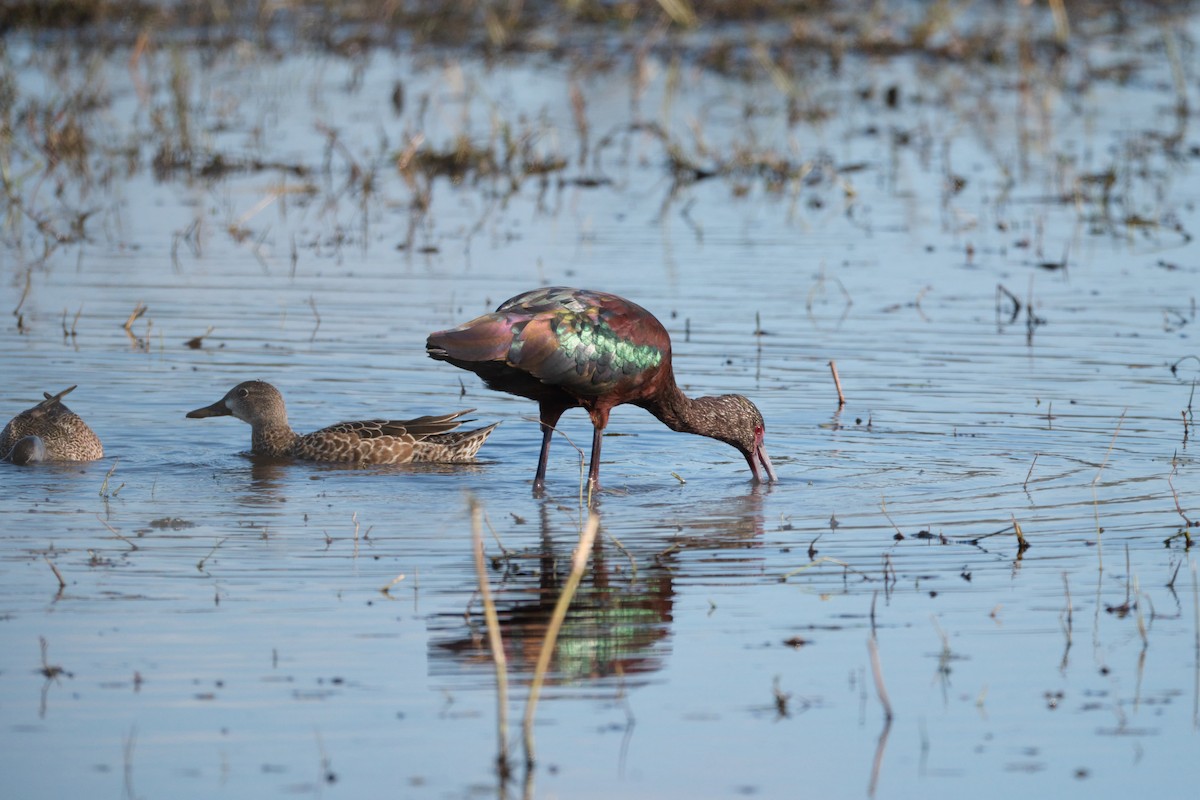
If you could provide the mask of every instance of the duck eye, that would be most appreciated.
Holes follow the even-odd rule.
[[[242,398],[248,397],[249,393],[249,390],[245,388],[240,388],[238,391],[238,396]]]

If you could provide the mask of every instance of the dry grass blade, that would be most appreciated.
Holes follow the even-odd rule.
[[[581,535],[572,560],[572,568],[548,623],[531,683],[523,721],[523,730],[527,769],[535,764],[535,750],[532,732],[537,703],[554,650],[558,634],[572,600],[582,578],[600,523],[599,516],[594,513],[590,517]]]
[[[145,304],[138,300],[133,310],[125,322],[122,327],[128,332],[131,332],[131,328],[135,321],[141,317],[147,312],[148,308]]]
[[[382,594],[390,599],[392,597],[390,593],[391,588],[403,581],[406,577],[404,573],[400,574],[380,589],[381,594]]]

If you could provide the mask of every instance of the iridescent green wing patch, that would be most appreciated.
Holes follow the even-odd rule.
[[[661,365],[664,352],[653,346],[639,344],[617,334],[610,325],[600,318],[596,309],[576,313],[565,310],[552,315],[544,315],[526,325],[520,332],[518,341],[510,352],[510,363],[532,374],[544,383],[562,388],[581,395],[600,395],[622,382]]]
[[[557,329],[560,350],[574,360],[577,374],[591,376],[594,383],[618,380],[622,377],[657,367],[662,361],[662,353],[658,348],[648,345],[640,345],[617,335],[606,322],[575,315],[560,319]]]

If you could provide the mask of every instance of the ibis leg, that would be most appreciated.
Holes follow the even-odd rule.
[[[539,414],[543,437],[538,464],[533,485],[533,491],[535,495],[541,495],[544,490],[550,444],[556,424],[566,409],[542,406]]]
[[[594,427],[593,439],[590,465],[589,472],[589,485],[593,491],[599,488],[599,476],[600,460],[603,428],[599,427]]]

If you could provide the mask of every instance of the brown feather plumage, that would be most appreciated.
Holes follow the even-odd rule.
[[[736,447],[745,457],[755,480],[776,480],[764,443],[765,425],[761,414],[751,401],[739,395],[689,399],[678,388],[673,374],[670,335],[650,311],[613,294],[562,287],[546,287],[521,294],[501,304],[496,311],[427,338],[427,354],[478,374],[489,388],[536,400],[544,438],[534,483],[535,494],[543,489],[550,441],[554,427],[565,410],[581,406],[589,412],[594,428],[589,481],[598,486],[601,438],[613,406],[629,403],[646,409],[673,430],[709,436]]]

